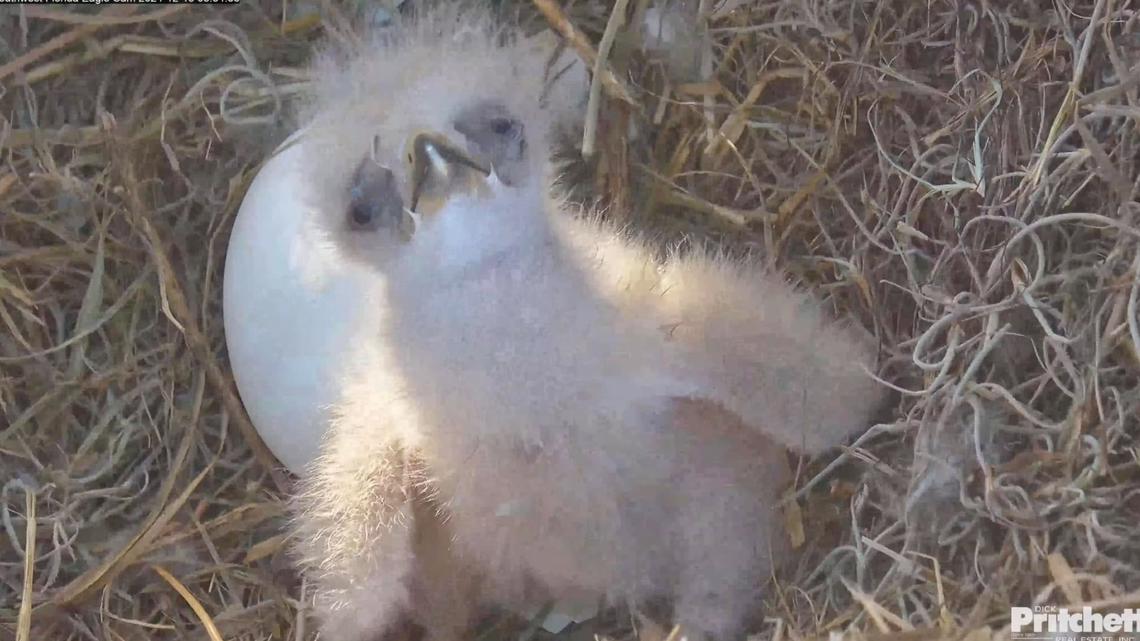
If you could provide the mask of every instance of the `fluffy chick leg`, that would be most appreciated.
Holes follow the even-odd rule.
[[[349,434],[333,425],[323,453],[302,483],[292,506],[296,525],[294,548],[302,572],[314,587],[315,608],[322,639],[329,641],[377,641],[390,636],[404,620],[410,601],[407,581],[414,568],[412,497],[419,476],[417,463],[400,445],[389,442],[372,443],[358,434]]]
[[[448,526],[447,517],[435,502],[424,496],[414,502],[415,524],[414,565],[410,587],[411,597],[411,617],[427,631],[425,641],[461,641],[469,631],[478,608],[478,592],[482,584],[477,571],[454,553],[451,530]]]
[[[688,400],[675,403],[674,424],[682,435],[683,453],[680,499],[678,559],[679,567],[674,618],[684,627],[689,641],[705,638],[720,641],[736,641],[744,638],[752,616],[758,612],[762,588],[770,578],[774,559],[784,559],[790,551],[786,536],[780,527],[778,496],[791,478],[783,447],[747,428],[737,417],[711,404]]]

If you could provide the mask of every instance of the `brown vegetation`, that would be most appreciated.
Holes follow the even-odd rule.
[[[756,0],[710,18],[712,78],[691,82],[644,55],[622,30],[606,45],[594,164],[578,167],[583,189],[641,224],[764,254],[874,331],[881,344],[882,374],[900,393],[888,416],[850,448],[802,463],[786,521],[805,553],[795,567],[777,577],[762,635],[772,638],[825,638],[828,633],[914,639],[1004,634],[1011,604],[1091,604],[1108,609],[1140,606],[1140,425],[1140,203],[1140,7],[1126,0],[929,0]],[[289,129],[288,98],[305,89],[305,59],[322,37],[347,37],[362,9],[347,0],[324,2],[318,12],[300,1],[248,0],[238,5],[117,6],[65,9],[36,5],[8,8],[0,23],[0,639],[305,639],[300,606],[305,596],[283,553],[283,503],[290,481],[266,465],[272,461],[241,411],[225,361],[219,294],[228,228],[257,165]],[[596,56],[612,7],[601,0],[516,2],[500,3],[538,29],[553,17],[581,55]],[[570,635],[627,633],[628,617],[619,612]],[[632,140],[624,118],[638,121]]]

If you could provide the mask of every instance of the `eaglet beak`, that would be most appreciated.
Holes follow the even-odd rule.
[[[441,207],[448,197],[460,192],[469,192],[484,187],[491,172],[490,167],[475,158],[460,146],[452,142],[445,136],[436,132],[418,132],[409,138],[405,155],[410,165],[411,187],[410,210],[419,213],[429,213]]]

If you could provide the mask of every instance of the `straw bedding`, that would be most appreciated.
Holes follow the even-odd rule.
[[[876,333],[881,349],[880,377],[898,391],[889,414],[849,448],[800,464],[784,518],[803,555],[774,578],[762,638],[971,638],[1008,637],[1009,606],[1090,604],[1109,610],[1140,606],[1140,457],[1136,442],[1140,404],[1140,203],[1140,7],[1124,0],[1020,1],[755,0],[709,16],[710,57],[701,62],[702,33],[688,36],[665,58],[624,30],[602,49],[607,75],[593,140],[595,159],[573,168],[575,195],[672,237],[716,242],[732,251],[757,251]],[[226,362],[219,297],[228,228],[259,162],[290,128],[288,101],[306,86],[305,62],[316,42],[348,36],[383,3],[246,1],[242,4],[9,8],[0,22],[0,639],[299,639],[313,636],[304,619],[305,590],[284,556],[284,502],[291,480],[275,469],[241,410]],[[609,2],[498,2],[504,17],[573,34],[579,54],[595,56],[612,9]],[[563,637],[659,638],[667,631],[617,610]],[[544,634],[506,617],[488,622],[484,638]]]

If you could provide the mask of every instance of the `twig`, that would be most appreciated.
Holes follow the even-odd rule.
[[[598,56],[586,37],[571,23],[563,11],[554,0],[533,0],[534,4],[555,30],[571,45],[587,67],[595,68],[595,74],[600,75],[603,87],[609,95],[630,105],[636,112],[640,113],[640,105],[629,88],[605,64],[599,67],[595,64]]]
[[[617,0],[612,10],[600,43],[598,53],[594,63],[583,135],[583,139],[581,152],[583,157],[588,160],[592,158],[595,152],[596,136],[601,98],[602,73],[605,69],[607,60],[617,33],[625,21],[625,14],[628,4],[628,0]]]
[[[203,605],[183,583],[177,579],[168,571],[160,565],[150,565],[152,569],[179,594],[199,619],[211,641],[222,641],[222,636],[216,625]]]
[[[1052,155],[1052,148],[1056,141],[1063,122],[1068,118],[1077,101],[1077,95],[1086,64],[1096,28],[1105,5],[1105,0],[1097,0],[1091,17],[1082,39],[1082,45],[1074,65],[1073,77],[1061,106],[1056,114],[1045,142],[1041,149],[1037,162],[1028,176],[1030,186],[1035,187],[1043,175],[1045,166]]]
[[[181,5],[169,6],[141,15],[128,15],[133,12],[113,12],[109,8],[104,14],[88,15],[37,6],[28,6],[22,7],[23,14],[30,18],[47,20],[69,24],[100,26],[109,26],[138,24],[168,18],[181,12],[192,5]]]
[[[23,69],[32,63],[57,50],[68,46],[94,33],[107,25],[98,23],[87,23],[60,35],[22,55],[4,65],[0,65],[0,81]],[[105,12],[106,16],[119,17],[132,15],[138,9],[133,6],[120,6],[109,7]]]
[[[219,366],[207,339],[201,331],[198,322],[186,299],[165,249],[166,245],[146,214],[148,210],[139,196],[140,188],[135,174],[133,161],[125,154],[119,153],[115,163],[122,182],[130,216],[145,238],[149,246],[168,300],[170,320],[179,327],[192,351],[205,369],[208,380],[220,396],[227,411],[234,420],[258,461],[268,470],[277,488],[283,493],[287,492],[289,484],[279,469],[280,465],[264,443],[248,418],[238,396]]]
[[[26,503],[25,521],[26,525],[23,592],[22,593],[17,622],[16,641],[28,641],[32,638],[30,634],[32,615],[33,579],[36,554],[36,494],[30,487],[24,487]]]

